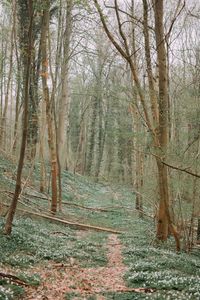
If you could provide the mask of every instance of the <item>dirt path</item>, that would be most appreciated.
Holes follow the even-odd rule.
[[[86,268],[81,268],[77,265],[73,265],[68,267],[56,266],[52,264],[43,269],[39,268],[34,268],[34,272],[39,273],[42,279],[42,283],[37,289],[31,288],[28,289],[26,299],[29,300],[62,300],[66,300],[65,295],[67,293],[74,292],[81,295],[81,297],[74,297],[74,299],[86,299],[86,295],[93,295],[108,291],[118,291],[126,289],[126,287],[123,278],[126,268],[123,263],[122,254],[122,246],[117,236],[113,234],[111,234],[108,239],[107,246],[107,253],[108,263],[106,267]],[[99,295],[96,299],[101,300],[105,299],[104,297]]]

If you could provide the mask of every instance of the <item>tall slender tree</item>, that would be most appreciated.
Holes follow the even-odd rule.
[[[48,83],[48,66],[49,64],[47,52],[48,46],[47,42],[48,40],[49,25],[50,15],[50,0],[45,0],[43,4],[42,26],[41,31],[41,46],[42,66],[42,70],[41,74],[42,78],[43,96],[43,100],[45,101],[46,109],[46,114],[48,133],[48,141],[50,153],[51,165],[51,188],[52,194],[51,209],[52,213],[56,213],[57,209],[57,164],[56,141],[56,135],[54,123],[54,117],[52,104],[50,100],[50,95]]]
[[[28,42],[24,46],[24,61],[25,61],[23,73],[23,103],[24,107],[23,118],[23,128],[21,144],[19,162],[18,160],[17,176],[15,190],[11,204],[8,213],[4,229],[4,233],[8,235],[12,230],[12,224],[16,210],[18,200],[21,190],[21,181],[22,173],[24,162],[26,146],[27,139],[28,119],[29,95],[30,73],[31,64],[32,58],[32,38],[34,11],[33,4],[33,0],[27,0],[25,4],[23,1],[18,0],[18,9],[21,9],[22,5],[26,5],[27,9],[29,13],[29,26],[26,33],[27,37],[26,41]]]

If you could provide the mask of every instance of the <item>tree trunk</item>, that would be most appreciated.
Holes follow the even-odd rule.
[[[13,137],[13,141],[12,150],[13,154],[15,154],[17,145],[18,128],[20,109],[21,109],[20,102],[21,81],[21,60],[21,56],[20,56],[18,47],[17,42],[17,31],[15,26],[14,31],[14,35],[15,53],[17,65],[17,90],[16,95],[15,112],[14,131]]]
[[[57,208],[57,159],[56,146],[54,125],[53,118],[52,106],[50,100],[49,93],[49,89],[47,81],[48,75],[48,68],[47,45],[47,39],[49,24],[49,16],[50,4],[49,0],[45,0],[45,8],[43,11],[41,41],[42,66],[42,72],[41,74],[42,78],[43,94],[43,98],[46,103],[46,113],[48,132],[48,142],[50,151],[51,165],[51,186],[52,194],[51,211],[56,214]]]
[[[87,158],[86,173],[87,175],[91,175],[92,166],[94,157],[95,140],[96,132],[96,123],[98,107],[98,100],[97,96],[93,96],[95,97],[92,100],[92,112],[90,128],[89,145],[88,153],[87,154]]]
[[[14,217],[17,205],[18,199],[21,189],[21,180],[25,154],[27,135],[28,121],[28,117],[29,95],[30,73],[31,62],[32,56],[32,35],[33,13],[33,4],[32,0],[28,0],[29,16],[29,28],[27,33],[28,37],[28,43],[26,46],[26,52],[25,50],[24,54],[26,57],[26,67],[24,70],[24,104],[23,127],[23,131],[21,144],[20,155],[18,164],[16,184],[15,188],[15,192],[9,209],[4,229],[4,233],[8,235],[11,233],[12,229],[12,224]]]
[[[197,233],[197,240],[200,245],[200,218],[198,218],[198,222]]]
[[[61,95],[59,103],[58,120],[58,144],[59,154],[58,152],[61,168],[68,168],[68,150],[67,143],[68,145],[67,138],[68,140],[67,133],[67,128],[69,109],[69,95],[68,78],[69,70],[70,48],[70,44],[72,25],[72,14],[73,0],[67,0],[66,15],[65,19],[66,19],[65,29],[63,39],[63,59],[61,67]]]
[[[46,190],[47,185],[46,183],[46,179],[45,162],[44,157],[45,141],[46,123],[46,104],[44,100],[41,105],[43,107],[41,107],[40,126],[40,144],[39,148],[40,166],[40,192],[44,193]]]
[[[5,99],[3,113],[1,118],[0,129],[0,145],[3,146],[1,145],[5,146],[6,145],[4,137],[5,139],[6,135],[6,129],[7,113],[9,101],[9,97],[10,87],[12,77],[13,65],[13,59],[14,41],[14,32],[16,24],[16,3],[17,2],[13,1],[13,8],[12,6],[13,11],[12,18],[13,20],[12,24],[11,35],[10,40],[11,38],[11,44],[9,62],[9,67],[7,83],[6,88]]]
[[[154,5],[155,13],[155,31],[156,37],[157,57],[159,77],[159,134],[160,154],[163,160],[165,159],[168,143],[168,96],[167,73],[167,67],[166,54],[164,34],[163,15],[163,0],[155,0],[155,7]],[[159,179],[159,196],[160,196],[158,213],[157,226],[157,238],[161,240],[166,240],[168,236],[168,230],[169,222],[167,214],[167,210],[169,209],[169,197],[168,174],[167,166],[166,166],[157,161],[158,173]]]
[[[95,180],[98,181],[98,179],[100,172],[101,164],[103,155],[104,147],[105,137],[105,133],[103,129],[103,115],[102,102],[102,98],[101,91],[99,92],[98,103],[98,111],[99,109],[98,118],[98,137],[97,148],[98,146],[97,153],[97,158],[95,170]]]
[[[144,18],[143,29],[145,44],[145,54],[146,62],[147,72],[149,87],[149,94],[151,102],[151,108],[154,125],[156,128],[158,125],[159,119],[159,115],[157,101],[157,97],[155,89],[154,82],[152,66],[151,54],[150,47],[150,40],[148,26],[148,7],[147,0],[143,0],[143,16]]]
[[[168,227],[169,227],[167,214],[166,213],[166,209],[168,206],[169,200],[168,202],[169,197],[168,192],[168,180],[167,167],[162,164],[158,159],[157,161],[158,175],[159,195],[159,206],[157,216],[157,238],[161,240],[166,240],[168,236]]]

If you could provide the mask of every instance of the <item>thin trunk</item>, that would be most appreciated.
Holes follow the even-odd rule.
[[[18,77],[17,88],[16,100],[15,107],[15,115],[14,128],[14,132],[13,143],[12,150],[14,154],[16,152],[17,142],[17,135],[18,129],[19,113],[19,105],[20,93],[20,89],[21,79],[19,78]]]
[[[97,160],[95,170],[95,178],[97,182],[98,180],[98,179],[100,171],[101,164],[103,155],[105,139],[105,129],[103,129],[103,116],[102,101],[102,97],[103,96],[99,95],[98,100],[99,100],[98,107],[98,120],[99,124],[98,133],[98,140],[97,147],[98,145],[97,154]],[[101,92],[102,91],[98,92],[101,93]]]
[[[51,100],[50,100],[52,107],[52,111],[54,119],[55,138],[56,148],[57,167],[58,187],[58,199],[59,211],[62,211],[62,188],[61,171],[61,167],[59,154],[58,133],[58,128],[56,116],[56,90],[59,73],[60,62],[60,58],[62,45],[62,39],[61,41],[62,31],[61,33],[59,29],[57,32],[57,41],[56,54],[55,63],[56,67],[55,71],[55,75],[54,77],[52,66],[51,42],[50,33],[48,37],[49,57],[49,63],[50,73],[52,84]],[[61,26],[62,16],[62,0],[60,0],[60,5],[58,19],[58,28],[62,27]]]
[[[139,211],[139,216],[142,217],[143,215],[143,207],[142,196],[143,178],[143,161],[142,154],[140,151],[140,146],[139,146],[141,142],[139,137],[138,136],[142,131],[141,121],[139,117],[138,109],[136,109],[135,110],[134,103],[130,108],[132,114],[133,126],[133,131],[136,132],[135,141],[135,145],[137,149],[135,152],[135,170],[136,176],[135,180],[136,196],[135,209]],[[138,61],[137,57],[136,44],[136,39],[135,26],[136,25],[132,24],[132,39],[133,57],[135,66],[138,70],[137,61]],[[131,12],[134,16],[134,0],[132,0],[132,7]],[[133,96],[136,100],[138,96],[134,89],[133,88]],[[137,105],[139,109],[140,104],[140,100],[138,98],[137,103]],[[144,85],[144,90],[145,88],[145,83]]]
[[[168,178],[167,169],[158,159],[157,161],[158,175],[159,195],[159,205],[157,217],[157,238],[161,240],[166,240],[168,236],[168,227],[169,227],[167,214],[166,213],[166,208],[167,210],[169,204],[168,197]]]
[[[144,22],[143,29],[145,44],[145,55],[147,68],[147,72],[149,85],[149,94],[151,102],[151,109],[153,118],[154,126],[157,127],[158,125],[159,119],[159,115],[157,102],[157,98],[156,91],[154,85],[154,80],[153,75],[151,58],[150,45],[150,40],[148,26],[148,7],[147,0],[143,0],[143,12]]]
[[[168,143],[168,102],[167,79],[167,68],[165,42],[164,37],[163,14],[163,0],[155,0],[155,31],[156,37],[157,57],[159,77],[159,141],[161,149],[161,153],[162,159],[165,159]],[[157,161],[158,172],[159,180],[159,196],[160,196],[158,213],[157,226],[157,238],[161,240],[166,240],[168,236],[168,230],[169,222],[168,217],[166,211],[169,207],[169,197],[168,174],[168,170],[166,166]]]
[[[92,106],[92,112],[90,128],[89,146],[87,157],[87,161],[86,172],[87,175],[91,175],[92,166],[94,157],[95,140],[96,132],[96,123],[98,107],[98,100],[97,96],[94,96]]]
[[[17,144],[18,124],[19,120],[20,108],[20,102],[21,84],[21,58],[19,54],[19,51],[17,41],[17,30],[15,26],[14,31],[14,39],[15,53],[17,65],[17,76],[16,74],[17,80],[17,89],[15,107],[15,112],[14,131],[14,135],[13,140],[12,151],[15,155]]]
[[[198,219],[197,233],[197,240],[199,244],[200,242],[200,216]]]
[[[7,111],[8,110],[9,96],[11,81],[12,77],[13,65],[13,59],[14,41],[14,32],[16,24],[16,4],[15,0],[13,0],[13,8],[12,20],[13,18],[11,33],[11,44],[9,62],[9,67],[7,83],[6,88],[6,92],[5,96],[4,107],[0,125],[0,145],[5,145],[6,143],[5,144],[6,130]]]
[[[58,152],[60,164],[63,169],[64,166],[67,170],[68,166],[68,157],[69,153],[67,145],[68,144],[67,139],[68,139],[67,132],[67,128],[69,109],[69,92],[68,81],[70,50],[70,43],[72,27],[72,14],[73,0],[67,0],[66,15],[66,21],[64,34],[63,39],[63,59],[61,67],[61,95],[59,103],[58,122],[58,144],[59,154]]]
[[[2,33],[1,44],[1,51],[2,55],[1,60],[1,65],[0,69],[1,79],[0,83],[1,83],[0,87],[1,93],[0,110],[0,118],[2,118],[3,110],[3,105],[4,89],[3,87],[4,83],[3,85],[4,79],[3,81],[4,67],[5,69],[4,62],[4,44],[3,35]]]
[[[46,112],[46,105],[45,101],[42,101],[40,126],[40,146],[39,150],[40,164],[40,192],[44,193],[45,192],[47,187],[46,180],[45,163],[44,157],[45,141],[46,123],[46,116],[45,118]]]
[[[74,173],[79,172],[82,174],[83,169],[83,165],[81,159],[83,159],[84,155],[83,150],[84,149],[85,137],[84,133],[85,129],[84,119],[82,118],[80,122],[79,139],[76,151],[75,158],[74,169]]]
[[[18,199],[21,189],[21,180],[25,154],[27,135],[28,121],[28,117],[29,95],[30,73],[32,54],[32,35],[33,13],[33,4],[32,0],[28,0],[29,16],[29,27],[27,35],[28,35],[28,44],[26,48],[26,52],[24,54],[26,58],[26,67],[24,71],[24,108],[23,125],[23,129],[21,145],[19,161],[18,163],[17,176],[15,190],[14,194],[8,213],[4,229],[4,233],[8,235],[11,234],[12,228],[12,224],[14,217],[17,205]]]
[[[43,11],[42,23],[41,42],[42,65],[42,74],[41,72],[42,80],[43,94],[44,100],[46,104],[46,113],[48,132],[48,140],[50,153],[51,163],[51,186],[52,194],[51,211],[56,214],[57,208],[57,161],[56,146],[54,124],[53,118],[52,105],[50,101],[49,91],[48,82],[47,84],[48,72],[48,67],[47,44],[47,39],[49,24],[49,16],[50,4],[49,0],[45,0],[45,8]]]

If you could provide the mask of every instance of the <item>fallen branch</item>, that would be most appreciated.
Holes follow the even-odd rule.
[[[102,208],[87,207],[83,205],[79,204],[77,204],[69,202],[64,201],[63,200],[62,205],[66,205],[74,207],[76,207],[88,210],[94,211],[109,212],[109,210]],[[47,201],[48,199],[44,197],[36,196],[29,194],[26,193],[27,195],[35,197],[40,199],[45,200]]]
[[[39,213],[21,209],[17,207],[17,211],[20,212],[25,215],[31,215],[39,217],[52,221],[60,223],[66,225],[75,229],[84,230],[93,230],[98,231],[111,233],[116,234],[120,234],[124,232],[122,231],[116,230],[109,228],[94,226],[92,225],[79,223],[67,221],[66,220],[55,217],[53,217],[49,215]],[[9,207],[9,204],[1,203],[5,206]]]
[[[183,172],[197,178],[200,178],[200,174],[195,173],[187,169],[190,169],[187,167],[184,168],[175,166],[170,164],[165,161],[159,156],[151,152],[150,153],[151,155],[160,160],[161,163],[166,166],[172,169]]]
[[[1,279],[4,278],[9,280],[9,284],[11,282],[18,284],[17,285],[27,286],[31,286],[25,282],[18,277],[14,275],[10,274],[7,274],[0,272],[0,277]]]
[[[118,289],[113,292],[117,292],[120,293],[129,292],[144,293],[153,293],[157,290],[156,289],[150,288],[127,288],[125,289]]]
[[[63,232],[57,231],[52,232],[50,233],[54,235],[54,234],[57,235],[55,234],[66,236],[67,236],[69,235]]]
[[[76,204],[68,202],[62,202],[62,204],[76,207],[88,210],[95,211],[105,212],[109,212],[109,210],[102,208],[98,208],[88,207],[78,204]]]
[[[28,194],[30,193],[25,192],[26,195],[31,197],[43,200],[45,200],[49,201],[48,197],[47,196],[43,197],[38,195]]]
[[[26,214],[29,214],[41,217],[48,220],[58,222],[69,226],[70,227],[76,228],[79,229],[92,230],[106,232],[117,234],[121,234],[122,232],[123,231],[114,230],[109,228],[101,227],[85,224],[78,223],[74,222],[70,222],[62,219],[50,216],[43,214],[32,212],[31,212],[24,210],[20,210],[22,211]]]
[[[26,206],[26,207],[34,209],[38,211],[39,210],[40,212],[40,208],[43,208],[39,205],[36,206],[38,207],[32,207],[26,203],[22,200],[18,200],[18,202],[24,206]],[[0,190],[2,192],[8,194],[8,197],[13,197],[11,196],[15,193],[13,192],[4,190]],[[26,196],[20,195],[19,199],[23,198],[27,201],[30,202],[31,200],[31,199],[24,197]],[[8,205],[4,203],[2,203],[5,205]]]
[[[147,288],[124,288],[106,291],[101,291],[100,293],[96,293],[96,295],[102,295],[100,294],[110,292],[119,293],[129,293],[133,292],[138,293],[153,293],[157,290],[156,289],[145,287]],[[85,291],[84,295],[93,295],[93,293],[89,292],[87,292]]]

